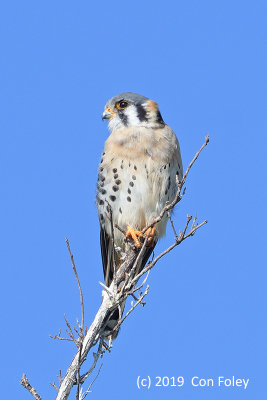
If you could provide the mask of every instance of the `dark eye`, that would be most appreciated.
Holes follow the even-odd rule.
[[[120,108],[126,108],[128,105],[129,104],[125,101],[121,101],[120,104]]]
[[[116,103],[116,108],[120,110],[125,109],[129,104],[124,100],[122,100]]]

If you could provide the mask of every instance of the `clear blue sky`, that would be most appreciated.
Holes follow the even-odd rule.
[[[0,365],[1,399],[31,399],[29,394],[18,383],[24,371],[45,400],[55,398],[54,389],[49,386],[61,368],[63,375],[74,351],[72,344],[53,341],[48,337],[64,327],[64,312],[72,323],[80,316],[79,297],[64,239],[69,238],[79,272],[85,296],[86,322],[89,326],[101,300],[102,271],[99,246],[99,229],[94,201],[97,166],[108,132],[100,117],[105,103],[110,97],[126,90],[140,93],[158,102],[164,119],[175,130],[180,142],[185,167],[209,132],[211,141],[188,177],[186,195],[177,208],[174,217],[177,228],[183,228],[187,213],[197,213],[199,221],[208,218],[209,224],[159,263],[149,277],[150,291],[145,308],[136,310],[123,327],[111,354],[105,356],[102,370],[90,398],[147,399],[262,399],[266,397],[266,252],[264,248],[266,233],[266,179],[264,171],[266,163],[266,123],[263,112],[266,93],[264,86],[264,34],[263,19],[267,4],[262,1],[182,1],[178,0],[118,2],[102,1],[14,1],[2,2],[0,13],[1,58],[0,71],[1,253],[1,327],[0,331],[1,361]],[[247,388],[194,388],[189,382],[193,376],[215,379],[219,376],[251,379]],[[135,380],[140,376],[184,376],[186,382],[183,388],[154,388],[138,391]],[[157,254],[173,240],[170,229],[158,247]]]

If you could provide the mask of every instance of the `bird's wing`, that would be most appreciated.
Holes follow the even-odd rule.
[[[112,281],[113,277],[113,272],[114,268],[113,267],[112,246],[112,242],[111,238],[110,238],[102,225],[100,223],[100,238],[101,252],[102,258],[103,270],[105,281],[105,285],[109,287]]]

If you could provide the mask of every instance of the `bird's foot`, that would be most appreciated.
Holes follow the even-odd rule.
[[[147,246],[152,247],[153,247],[154,243],[154,239],[155,237],[156,231],[155,227],[151,227],[149,228],[145,231],[145,235],[148,236]]]
[[[134,241],[137,248],[139,248],[141,247],[141,243],[139,239],[139,238],[143,237],[143,235],[141,231],[136,230],[130,226],[128,224],[127,226],[127,231],[125,235],[126,235],[126,239],[127,238],[131,237]]]

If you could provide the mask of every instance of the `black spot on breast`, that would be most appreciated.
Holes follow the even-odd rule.
[[[128,193],[131,194],[131,191],[128,187]]]
[[[100,218],[103,222],[104,218],[103,214],[100,214]]]
[[[116,174],[118,173],[114,174],[114,179],[117,179],[118,178],[118,174]]]
[[[134,169],[137,170],[136,164],[135,166],[134,164]]]
[[[170,162],[169,164],[169,169],[170,167]]]
[[[168,190],[166,188],[165,193],[166,196],[168,191]]]
[[[112,187],[112,188],[114,192],[118,191],[119,189],[119,187],[115,185]]]
[[[116,196],[111,195],[111,196],[108,197],[113,201],[117,200],[116,199]]]
[[[103,195],[106,194],[106,190],[104,189],[102,189],[101,192]]]
[[[132,179],[135,180],[136,180],[136,176],[134,175],[132,175]]]
[[[103,205],[104,203],[104,201],[100,199],[99,201],[99,205]]]
[[[130,161],[128,165],[129,165],[130,168],[131,165]]]
[[[123,169],[123,164],[121,164],[120,168]]]
[[[100,162],[101,164],[103,161],[103,157]]]
[[[120,206],[119,211],[122,215],[122,211]]]
[[[100,170],[101,173],[103,171],[103,167],[101,167]]]
[[[166,165],[165,164],[164,169],[166,169]]]
[[[113,173],[116,173],[117,172],[117,168],[114,168],[113,171]]]
[[[132,181],[128,184],[132,187],[134,186],[134,183]]]
[[[127,200],[129,202],[131,202],[131,199],[128,195]]]
[[[121,180],[118,179],[114,182],[118,185],[121,183]]]
[[[140,104],[138,105],[136,105],[137,115],[138,119],[142,122],[144,121],[148,121],[148,119],[146,113],[147,115],[145,108]]]

